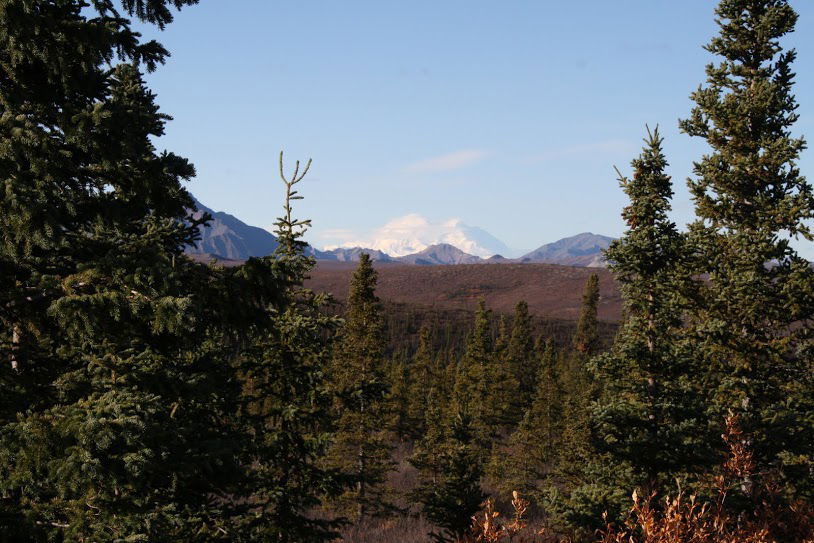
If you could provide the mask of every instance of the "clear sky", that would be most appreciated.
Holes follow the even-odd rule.
[[[175,117],[158,145],[190,158],[199,174],[189,188],[206,206],[233,213],[250,224],[269,228],[279,214],[283,189],[277,175],[277,154],[283,149],[290,168],[294,159],[314,158],[313,170],[301,187],[306,198],[295,210],[314,222],[308,238],[317,248],[362,236],[392,219],[415,213],[437,222],[453,218],[487,230],[511,247],[525,250],[584,230],[618,237],[624,229],[619,213],[626,200],[615,179],[614,164],[625,172],[640,148],[645,123],[661,125],[676,190],[674,219],[682,226],[692,218],[692,204],[684,187],[694,160],[704,152],[703,142],[678,133],[677,120],[690,112],[689,94],[704,80],[704,65],[713,58],[701,48],[716,32],[711,0],[383,0],[206,0],[183,11],[163,33],[151,31],[173,53],[167,64],[147,78],[164,112]],[[814,2],[799,0],[791,2],[800,15],[797,31],[783,43],[798,49],[796,93],[802,115],[796,131],[814,142]],[[799,164],[814,183],[814,152],[807,150]],[[797,245],[803,255],[814,259],[811,243]]]

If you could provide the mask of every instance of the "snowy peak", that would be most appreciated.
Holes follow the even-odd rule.
[[[587,232],[546,244],[518,259],[501,257],[511,251],[501,241],[482,229],[470,226],[455,218],[441,222],[433,222],[418,214],[411,214],[391,221],[373,233],[372,240],[345,244],[327,251],[318,251],[309,246],[306,252],[321,261],[356,262],[362,253],[368,253],[373,261],[421,265],[453,265],[457,264],[537,262],[582,267],[605,267],[602,251],[609,246],[613,238]],[[201,239],[195,246],[187,247],[186,252],[195,255],[212,255],[237,262],[272,254],[278,245],[276,238],[264,229],[248,225],[229,214],[212,210],[196,200],[197,211],[193,214],[196,218],[207,212],[213,217],[208,226],[200,228]]]
[[[380,251],[394,257],[401,257],[416,254],[434,245],[447,244],[455,247],[468,254],[486,258],[498,253],[506,254],[511,251],[505,244],[483,229],[467,225],[458,219],[452,219],[438,222],[432,221],[419,214],[410,214],[392,220],[371,232],[367,239],[357,239],[344,242],[339,248],[365,247]]]

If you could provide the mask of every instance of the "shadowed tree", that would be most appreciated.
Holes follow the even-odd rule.
[[[331,384],[336,398],[335,413],[337,418],[336,433],[331,455],[333,464],[354,474],[356,484],[354,492],[346,493],[341,502],[353,506],[358,518],[386,510],[389,506],[384,497],[384,482],[387,472],[394,468],[390,455],[392,438],[385,422],[389,419],[388,385],[384,369],[384,335],[380,304],[375,292],[377,275],[369,255],[363,252],[351,281],[344,324],[341,329],[331,368]]]

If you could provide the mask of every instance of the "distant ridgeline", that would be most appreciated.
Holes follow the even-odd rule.
[[[331,249],[327,252],[311,248],[311,252],[318,261],[357,262],[361,253],[368,253],[374,261],[426,266],[441,265],[491,263],[546,263],[582,267],[606,267],[602,251],[608,247],[614,238],[590,233],[583,233],[546,244],[516,259],[511,259],[498,255],[485,259],[465,252],[447,243],[432,245],[416,253],[399,257],[391,256],[379,250],[359,247]],[[198,219],[205,211],[213,217],[208,226],[200,228],[201,239],[193,246],[187,248],[186,253],[203,257],[207,256],[230,261],[241,261],[249,258],[266,256],[274,252],[278,244],[274,236],[262,228],[248,225],[234,216],[227,213],[214,211],[196,200],[198,211],[193,215]]]

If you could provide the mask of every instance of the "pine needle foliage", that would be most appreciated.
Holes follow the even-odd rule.
[[[429,520],[441,530],[429,533],[433,541],[439,543],[451,543],[459,541],[469,531],[472,517],[479,509],[485,498],[480,486],[480,481],[483,475],[483,469],[476,441],[477,437],[471,419],[465,414],[457,413],[448,424],[447,438],[441,447],[441,451],[433,461],[431,468],[436,474],[433,481],[425,479],[416,493],[422,507],[422,511]]]
[[[241,449],[242,477],[233,500],[241,504],[230,532],[231,541],[317,542],[334,540],[339,534],[335,530],[344,524],[344,519],[313,515],[313,510],[342,492],[349,480],[341,471],[324,466],[330,442],[331,397],[327,389],[326,372],[330,359],[332,338],[340,323],[339,318],[327,316],[324,307],[331,301],[325,294],[315,294],[301,285],[315,261],[304,253],[306,245],[301,239],[311,221],[293,218],[292,202],[302,198],[294,188],[308,172],[310,160],[301,171],[298,161],[291,178],[284,176],[282,152],[280,158],[280,175],[286,187],[284,214],[276,222],[276,234],[279,244],[275,254],[260,260],[286,281],[284,294],[266,308],[271,316],[268,326],[260,330],[238,361],[242,384],[241,409],[238,419],[245,434],[245,444]]]
[[[688,281],[684,238],[668,217],[672,193],[671,179],[665,172],[667,162],[662,150],[662,138],[657,129],[648,132],[642,154],[632,162],[633,176],[631,180],[620,174],[619,182],[631,201],[621,214],[629,226],[623,237],[613,242],[605,255],[620,286],[625,305],[626,318],[609,353],[596,357],[592,362],[595,383],[601,383],[602,394],[592,408],[592,425],[598,450],[609,453],[612,460],[633,473],[635,479],[625,484],[630,488],[643,487],[666,489],[679,477],[685,478],[694,471],[710,467],[709,462],[714,456],[707,443],[715,439],[706,431],[705,402],[697,382],[698,369],[693,355],[682,341],[683,330],[681,293],[683,284]]]
[[[814,198],[811,187],[796,165],[806,141],[791,134],[799,115],[793,91],[795,50],[784,50],[779,40],[794,29],[798,15],[785,0],[722,0],[715,11],[720,32],[705,48],[720,58],[720,63],[707,65],[707,82],[691,95],[696,105],[679,127],[690,136],[704,138],[711,151],[694,165],[694,178],[689,181],[698,219],[690,227],[690,241],[695,258],[692,273],[699,278],[691,292],[689,319],[693,347],[707,369],[702,378],[709,392],[708,420],[721,421],[731,411],[739,415],[744,429],[754,440],[754,454],[758,469],[781,468],[787,492],[812,497],[814,456],[814,374],[811,370],[810,328],[807,324],[814,310],[814,269],[789,246],[793,237],[813,240],[807,221],[814,217]]]
[[[386,498],[383,485],[386,474],[394,467],[391,459],[392,437],[386,422],[390,419],[389,386],[385,369],[383,323],[379,299],[375,294],[377,275],[369,255],[363,252],[351,281],[344,322],[341,328],[331,367],[331,384],[335,397],[336,433],[331,453],[331,464],[353,474],[355,479],[355,489],[344,494],[340,502],[346,507],[352,507],[357,518],[384,512],[393,507]]]
[[[0,414],[0,538],[19,541],[193,541],[216,538],[228,508],[219,498],[237,476],[235,428],[227,420],[235,408],[238,387],[224,354],[230,350],[221,295],[227,276],[183,258],[182,247],[195,241],[199,224],[189,216],[193,201],[181,183],[194,177],[194,167],[179,156],[156,149],[153,141],[162,135],[167,120],[143,82],[141,69],[154,70],[169,54],[157,41],[141,42],[125,14],[162,26],[172,21],[170,8],[195,3],[191,1],[124,2],[121,13],[111,1],[32,2],[21,0],[0,5],[0,54],[3,58],[0,81],[0,269],[0,326],[12,345],[0,379],[10,392]],[[277,283],[270,279],[261,295],[274,296]]]

